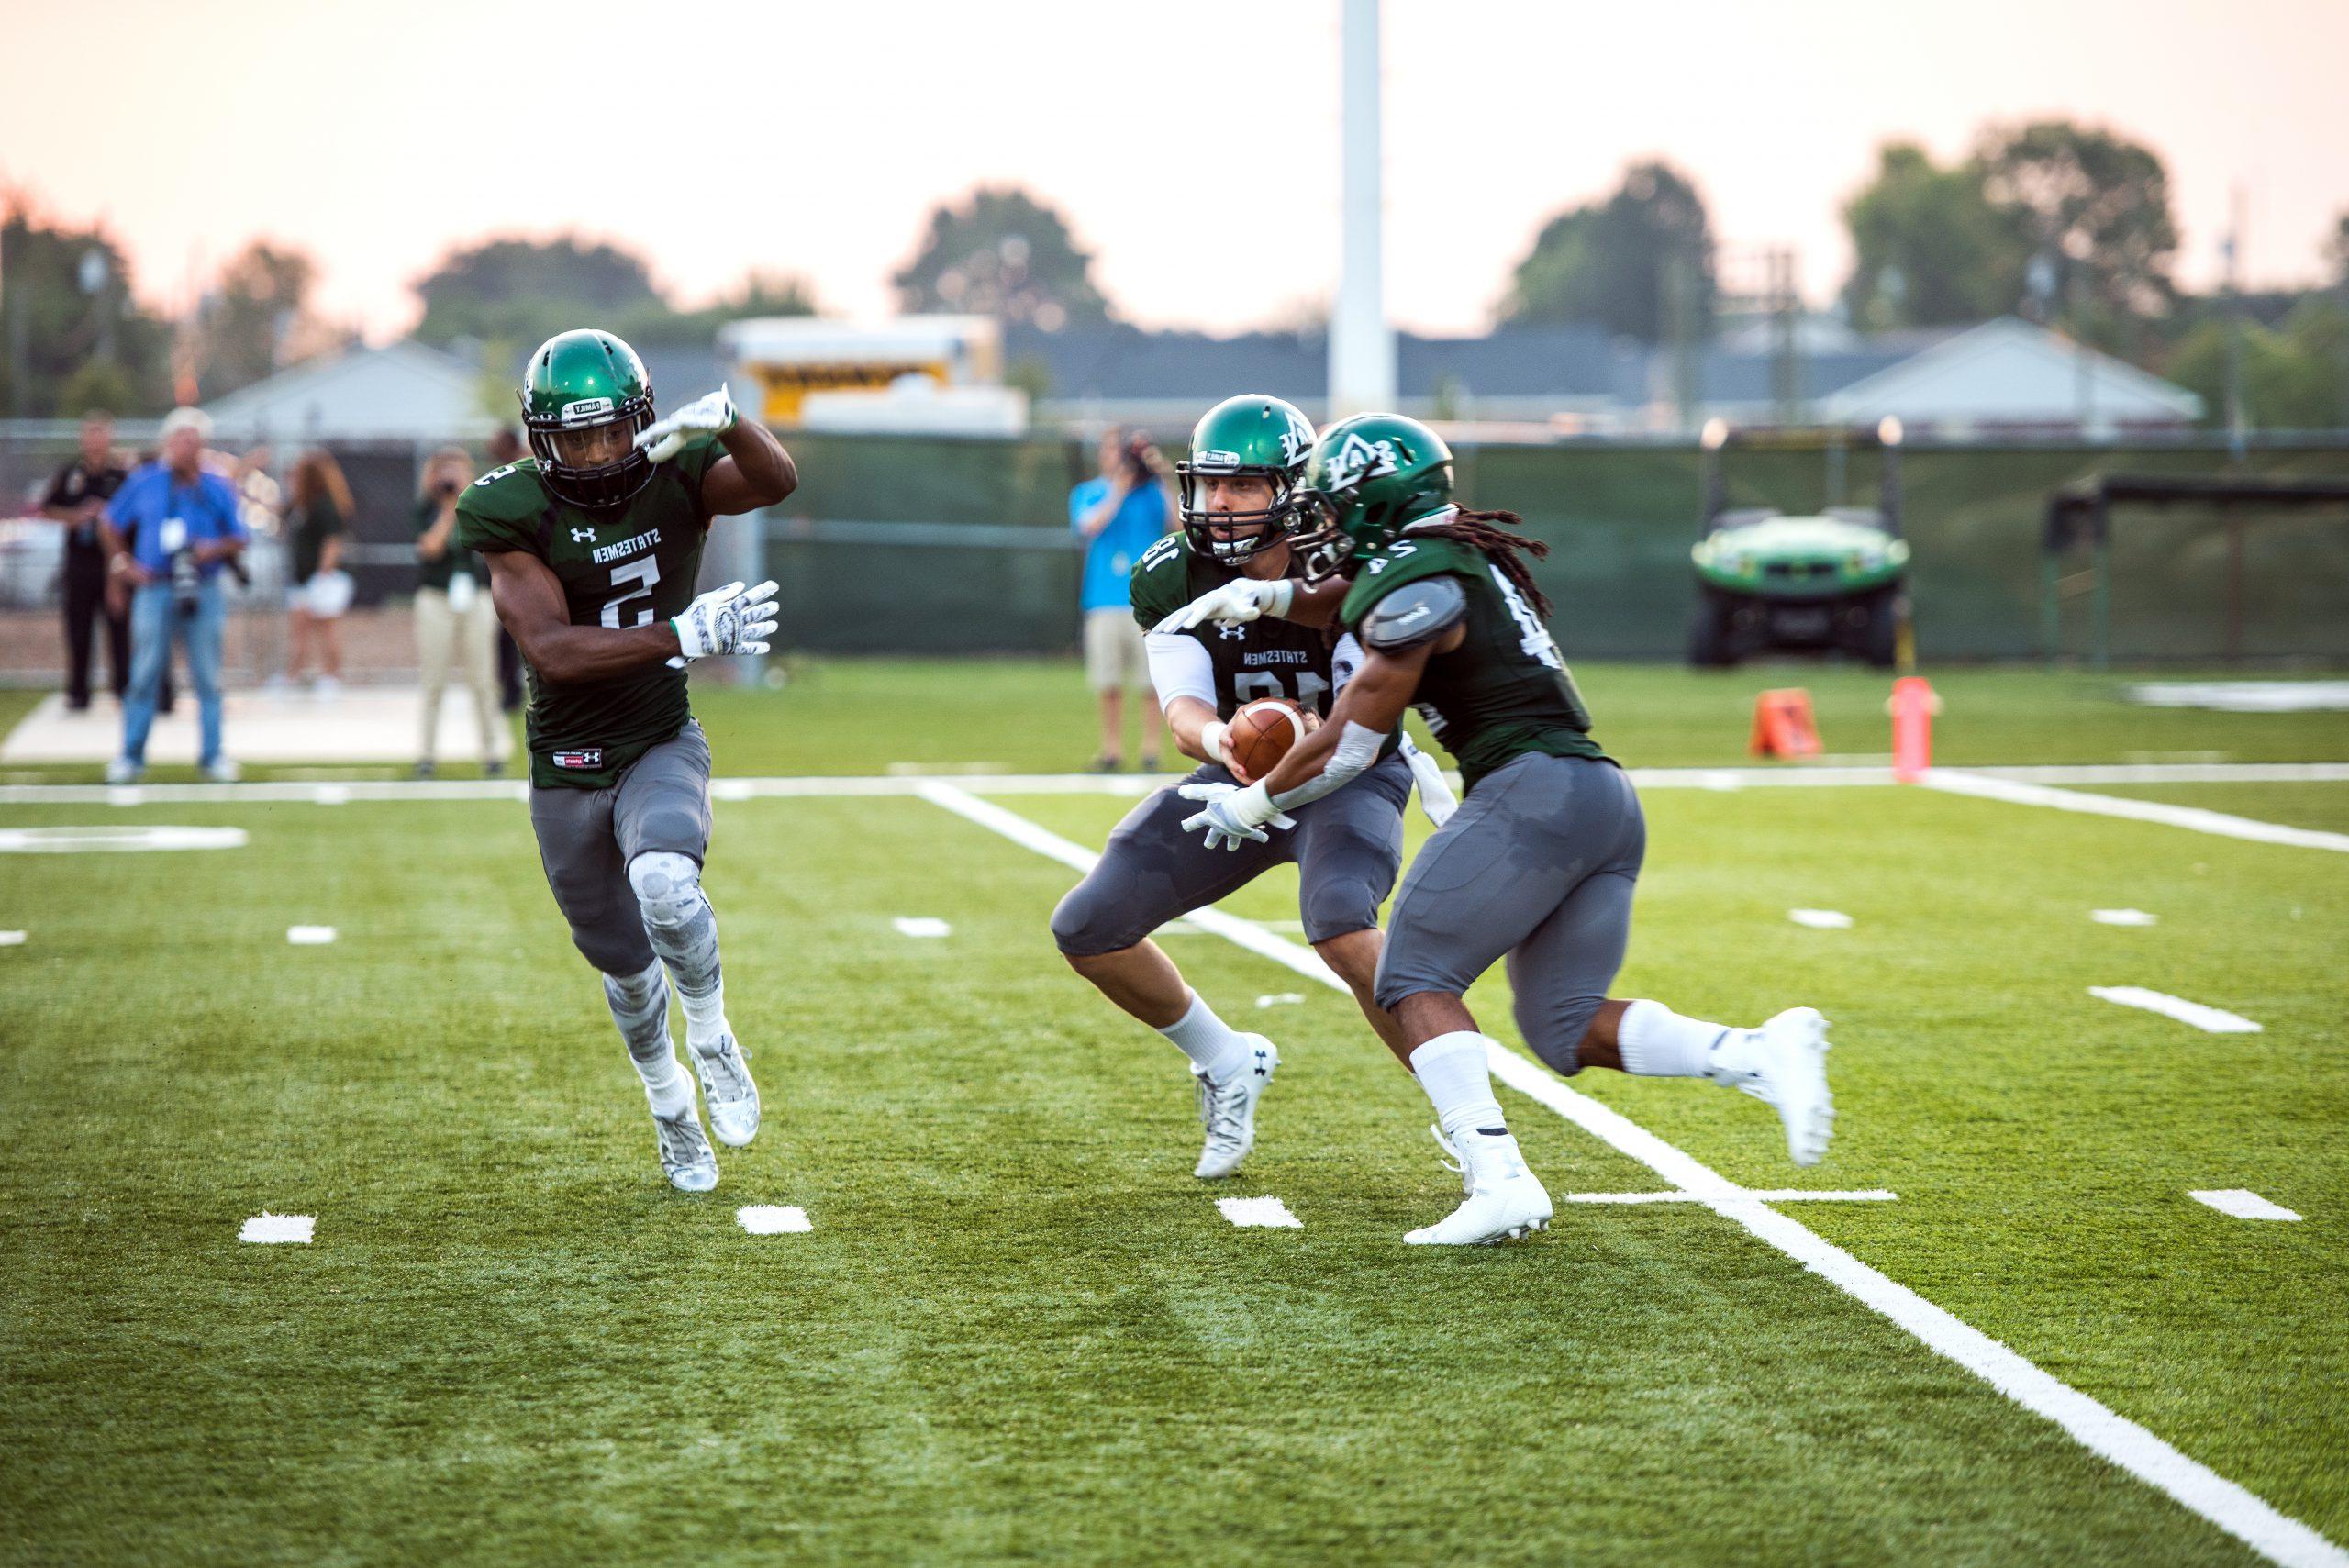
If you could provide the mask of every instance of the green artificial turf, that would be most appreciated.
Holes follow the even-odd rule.
[[[1731,1224],[1693,1205],[1564,1206],[1538,1243],[1463,1253],[1404,1248],[1459,1192],[1424,1132],[1426,1103],[1342,998],[1211,936],[1169,935],[1166,948],[1212,1001],[1277,1035],[1286,1059],[1245,1174],[1213,1190],[1189,1175],[1198,1132],[1180,1055],[1113,1011],[1052,952],[1046,920],[1067,869],[916,798],[762,800],[720,804],[707,884],[720,912],[732,1018],[754,1059],[770,1123],[713,1195],[672,1194],[660,1181],[640,1089],[541,882],[522,807],[500,803],[9,807],[8,825],[228,823],[247,830],[239,851],[0,857],[0,1560],[24,1562],[2250,1562],[2250,1552]],[[2349,1051],[2338,1018],[2349,859],[2177,829],[1891,788],[1649,793],[1652,838],[1624,992],[1746,1023],[1798,1001],[1834,1018],[1841,1121],[1830,1161],[1813,1172],[1786,1163],[1774,1117],[1745,1097],[1689,1083],[1586,1073],[1576,1084],[1725,1173],[1751,1184],[1892,1189],[1896,1204],[1787,1206],[1787,1213],[2336,1540],[2349,1539]],[[858,666],[760,748],[750,695],[707,708],[729,772],[873,772],[882,743],[862,740]],[[1529,1157],[1554,1191],[1657,1191],[1660,1179],[1531,1102],[1503,1094]],[[2266,1025],[2254,1036],[2214,1036],[2089,997],[2089,984],[2143,984],[2237,1010]],[[887,749],[1033,767],[1033,724],[990,728],[1001,748],[951,753],[925,728],[958,718],[917,705],[862,722],[903,727]],[[1087,845],[1125,804],[1086,795],[1001,803]],[[2187,1198],[2187,1188],[2246,1186],[2308,1217],[2298,1226],[2234,1220]],[[317,1215],[308,1247],[243,1245],[238,1227],[262,1210]],[[1214,1195],[1279,1196],[1302,1230],[1235,1229]],[[1251,918],[1295,919],[1293,873],[1275,873],[1230,901]],[[804,1207],[808,1235],[750,1237],[734,1224],[742,1204]],[[999,695],[1042,690],[1030,666],[982,667],[963,689]],[[1471,1002],[1513,1040],[1497,975]],[[1797,906],[1844,910],[1842,932],[1794,927]],[[2157,914],[2153,928],[2091,924],[2093,906]],[[331,947],[289,947],[295,923],[337,927]],[[907,915],[951,923],[940,941],[899,936]]]

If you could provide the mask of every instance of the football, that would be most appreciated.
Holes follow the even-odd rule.
[[[1302,710],[1294,703],[1281,698],[1264,698],[1241,706],[1229,723],[1226,749],[1252,782],[1264,777],[1306,733]]]

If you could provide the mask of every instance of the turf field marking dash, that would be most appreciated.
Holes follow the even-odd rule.
[[[2091,986],[2088,993],[2108,1002],[2156,1013],[2211,1033],[2261,1033],[2262,1025],[2234,1013],[2140,986]]]
[[[1302,1223],[1277,1196],[1267,1195],[1256,1197],[1225,1197],[1218,1200],[1218,1208],[1235,1228],[1302,1229]]]
[[[250,1218],[243,1222],[239,1238],[241,1242],[266,1244],[310,1244],[313,1240],[316,1219],[314,1216],[273,1215],[265,1210],[261,1215]]]
[[[928,917],[897,917],[893,919],[893,927],[900,934],[912,939],[941,939],[951,935],[952,929],[950,923],[942,919]]]
[[[2056,1424],[2075,1440],[2285,1568],[2349,1568],[2349,1551],[2102,1404],[1840,1248],[1620,1113],[1575,1089],[1527,1057],[1496,1043],[1489,1057],[1494,1075],[1655,1173],[1667,1183],[1818,1274],[2025,1408]],[[1031,821],[952,785],[929,781],[916,792],[926,800],[1083,873],[1098,856]],[[1345,994],[1344,983],[1311,951],[1209,908],[1190,917],[1233,942]]]
[[[1815,929],[1850,929],[1854,924],[1852,917],[1840,911],[1805,908],[1797,908],[1788,910],[1788,917],[1796,924]]]
[[[804,1233],[813,1230],[812,1223],[803,1207],[794,1206],[743,1206],[737,1210],[737,1221],[743,1230],[753,1235]]]
[[[28,934],[25,930],[0,930],[0,946],[17,946],[26,944]]]
[[[2123,927],[2150,927],[2157,923],[2157,917],[2147,912],[2132,908],[2093,909],[2089,917],[2095,923]]]
[[[2221,1189],[2218,1190],[2190,1190],[2188,1195],[2210,1207],[2234,1218],[2255,1220],[2284,1221],[2300,1221],[2303,1217],[2298,1213],[2276,1204],[2247,1189]]]
[[[331,926],[296,925],[287,928],[286,940],[290,945],[328,945],[337,941],[337,929]]]

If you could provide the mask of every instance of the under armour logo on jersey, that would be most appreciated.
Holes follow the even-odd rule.
[[[584,529],[574,528],[570,529],[571,538],[575,542],[593,543],[596,538],[595,530],[591,528]]]
[[[1219,625],[1219,639],[1244,639],[1247,634],[1247,628],[1245,623],[1232,623]]]

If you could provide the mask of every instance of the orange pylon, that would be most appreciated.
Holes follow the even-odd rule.
[[[1756,756],[1802,757],[1819,754],[1821,749],[1809,695],[1805,687],[1765,690],[1757,695],[1750,749]]]

